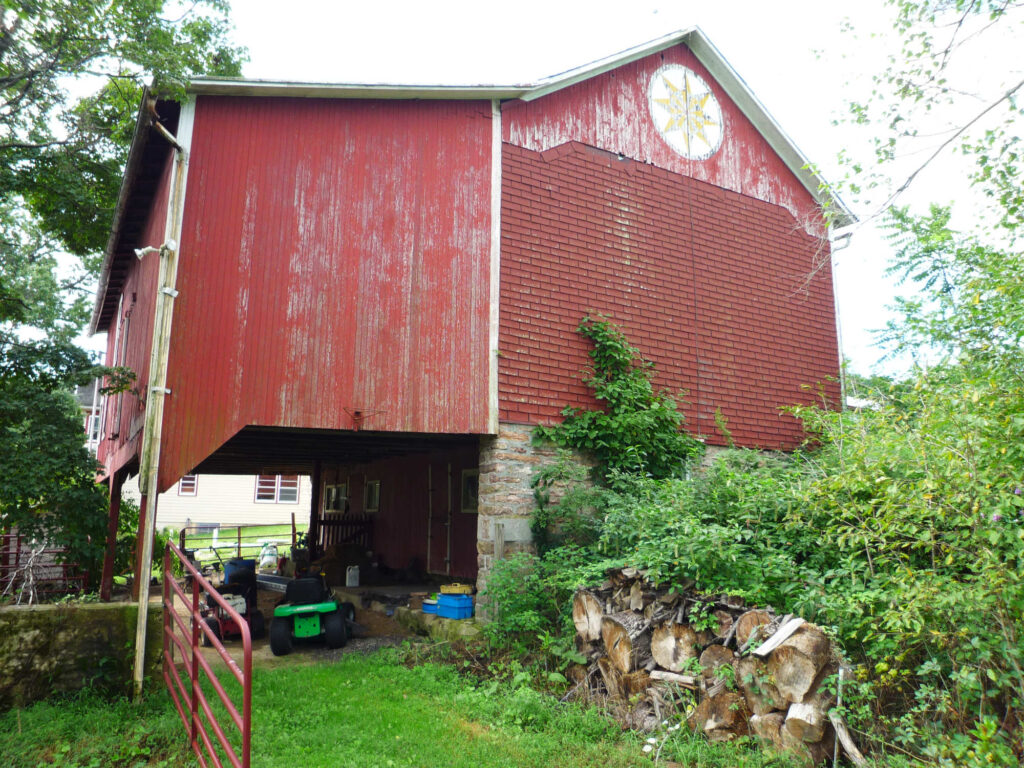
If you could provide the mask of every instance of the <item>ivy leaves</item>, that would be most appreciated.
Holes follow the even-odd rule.
[[[567,407],[563,412],[565,418],[561,425],[536,428],[536,437],[589,454],[599,462],[598,472],[605,481],[615,473],[636,473],[658,479],[682,475],[689,462],[703,453],[703,444],[681,430],[684,418],[677,408],[676,400],[668,391],[655,392],[652,382],[654,365],[641,359],[638,350],[630,345],[623,332],[606,317],[585,317],[577,328],[579,333],[592,341],[593,347],[589,354],[594,368],[582,380],[592,389],[594,397],[605,406],[601,411]]]

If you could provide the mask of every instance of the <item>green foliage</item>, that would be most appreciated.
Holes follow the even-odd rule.
[[[622,332],[606,318],[585,317],[577,330],[594,344],[590,353],[593,369],[582,379],[593,391],[594,397],[603,403],[603,410],[588,410],[567,407],[563,412],[564,421],[558,426],[536,428],[535,435],[563,447],[576,449],[594,457],[598,464],[597,470],[606,477],[613,471],[639,473],[658,478],[681,476],[690,461],[702,453],[702,444],[682,431],[683,418],[672,395],[665,391],[655,392],[652,382],[654,371],[653,364],[639,358],[639,351],[630,345]]]
[[[549,550],[542,556],[526,553],[515,553],[494,563],[482,595],[494,607],[492,619],[484,627],[490,641],[498,647],[511,649],[520,653],[541,652],[555,657],[561,669],[569,661],[579,661],[570,653],[573,633],[571,617],[572,596],[575,589],[600,577],[607,564],[601,561],[594,562],[592,550],[574,545],[567,545]]]
[[[183,11],[161,0],[82,1],[28,0],[0,3],[0,503],[0,525],[69,549],[67,557],[93,569],[100,559],[105,533],[104,493],[94,486],[95,463],[85,451],[80,415],[68,392],[98,375],[113,375],[120,390],[130,385],[130,373],[99,368],[72,341],[86,322],[100,250],[105,246],[144,81],[152,79],[168,94],[194,73],[238,74],[243,51],[226,44],[227,4],[221,0],[202,0]],[[91,95],[75,100],[67,93],[69,86],[97,88]]]

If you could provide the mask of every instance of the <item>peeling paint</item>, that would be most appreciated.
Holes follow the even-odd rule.
[[[504,141],[541,153],[572,140],[684,175],[785,208],[810,236],[823,237],[826,231],[813,198],[691,52],[682,44],[531,102],[509,102],[503,106]],[[660,69],[686,67],[710,87],[721,108],[723,127],[720,147],[704,159],[689,159],[671,146],[652,119],[648,96],[651,81]]]

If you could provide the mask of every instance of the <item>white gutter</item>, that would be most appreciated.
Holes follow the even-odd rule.
[[[174,300],[178,294],[176,284],[189,156],[195,108],[194,99],[182,104],[178,125],[178,136],[167,139],[175,146],[176,160],[165,228],[165,242],[158,250],[160,261],[158,287],[155,296],[155,310],[139,480],[140,490],[147,500],[139,572],[139,602],[135,644],[135,660],[133,676],[135,698],[141,696],[144,674],[150,579],[152,574],[153,540],[155,529],[159,491],[158,485],[163,414],[166,397],[171,392],[167,387],[167,371],[172,325]],[[149,248],[137,250],[138,258],[144,258]]]

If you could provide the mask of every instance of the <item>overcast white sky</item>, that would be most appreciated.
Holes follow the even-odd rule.
[[[699,25],[796,143],[829,180],[844,176],[835,158],[841,148],[866,157],[868,131],[832,126],[850,97],[866,94],[871,74],[885,67],[889,12],[880,0],[862,0],[856,3],[815,0],[700,2],[623,2],[619,0],[521,0],[517,2],[366,0],[233,0],[237,41],[250,49],[251,60],[243,72],[247,77],[327,82],[472,83],[510,83],[534,81],[681,29]],[[849,247],[835,254],[837,296],[840,313],[843,351],[859,373],[875,369],[880,353],[872,344],[871,330],[883,326],[896,287],[883,273],[890,252],[873,226],[858,227]],[[946,202],[958,194],[956,188],[922,179],[919,202],[935,191],[945,195],[937,201]],[[1006,56],[1020,57],[1012,43]],[[856,31],[843,30],[847,18]]]

